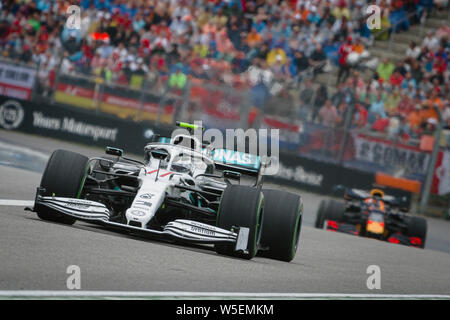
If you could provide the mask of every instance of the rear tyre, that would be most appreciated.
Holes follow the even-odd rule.
[[[264,226],[261,241],[262,247],[268,247],[268,251],[261,251],[261,255],[268,258],[289,262],[294,258],[297,250],[299,241],[301,228],[303,207],[301,197],[292,193],[276,190],[263,190],[264,196]]]
[[[320,203],[316,216],[315,225],[316,228],[323,228],[323,220],[325,203],[326,203],[323,199]]]
[[[421,248],[425,248],[425,243],[427,231],[427,222],[425,218],[415,216],[411,216],[408,225],[408,235],[412,237],[417,237],[421,238],[422,242],[420,246]]]
[[[230,230],[234,227],[245,227],[249,228],[249,236],[248,240],[247,253],[233,251],[236,245],[220,244],[215,245],[216,252],[220,254],[247,259],[251,259],[256,255],[261,238],[264,210],[264,196],[260,189],[238,185],[229,185],[223,192],[220,202],[217,218],[217,227]]]
[[[63,150],[55,150],[49,159],[41,180],[40,187],[45,189],[44,196],[52,196],[74,198],[79,198],[84,182],[88,166],[88,158],[83,155],[69,151]],[[35,210],[40,219],[71,225],[77,220],[41,205],[36,205]]]
[[[344,218],[345,206],[344,202],[331,199],[329,200],[324,200],[320,203],[318,211],[316,218],[316,222],[315,224],[316,228],[323,228],[325,220],[330,220],[338,222],[342,222]]]

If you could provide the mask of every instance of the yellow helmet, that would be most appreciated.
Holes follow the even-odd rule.
[[[382,190],[378,189],[372,189],[370,192],[370,196],[373,197],[378,197],[383,198],[384,196],[384,192]]]

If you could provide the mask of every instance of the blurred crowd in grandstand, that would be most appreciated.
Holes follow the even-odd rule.
[[[405,139],[420,137],[423,132],[433,132],[438,120],[434,105],[440,109],[446,123],[450,127],[449,84],[449,63],[450,25],[444,25],[435,33],[428,33],[421,43],[411,43],[402,60],[394,64],[386,58],[373,66],[374,76],[370,81],[363,80],[354,62],[370,56],[370,47],[375,38],[381,40],[389,38],[389,32],[401,32],[420,21],[422,14],[447,7],[449,0],[251,0],[95,0],[61,1],[39,0],[32,1],[2,0],[0,16],[0,49],[3,57],[39,66],[39,78],[46,89],[53,89],[56,71],[99,76],[109,83],[120,84],[139,88],[146,79],[152,77],[167,84],[169,88],[183,89],[188,81],[204,82],[233,87],[237,90],[249,90],[252,94],[252,105],[262,110],[271,96],[294,92],[298,97],[292,105],[292,113],[300,119],[317,122],[331,126],[344,126],[347,111],[352,110],[351,126],[399,136]],[[332,95],[326,85],[315,86],[314,77],[329,70],[338,67],[337,90]],[[368,30],[366,7],[375,3],[381,7],[381,29],[390,31]],[[81,6],[81,29],[69,29],[66,25],[68,7],[74,4]]]

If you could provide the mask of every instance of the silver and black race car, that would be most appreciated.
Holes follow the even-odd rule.
[[[183,134],[168,138],[160,138],[144,146],[144,161],[138,161],[124,156],[121,149],[106,147],[106,156],[90,158],[67,150],[55,150],[49,159],[37,192],[33,210],[41,219],[71,225],[77,220],[99,224],[108,227],[127,230],[134,234],[152,236],[167,240],[177,240],[190,243],[213,244],[219,254],[251,259],[258,253],[266,257],[289,262],[294,258],[298,246],[301,227],[303,204],[299,195],[277,190],[262,189],[264,165],[259,157],[231,150],[215,150],[191,134]],[[177,123],[183,127],[194,130],[195,125]],[[248,178],[252,181],[251,186],[241,182]]]
[[[386,195],[382,189],[373,189],[369,191],[357,189],[346,189],[342,186],[338,186],[337,191],[344,194],[344,201],[339,201],[332,199],[322,201],[319,206],[315,224],[316,228],[322,228],[327,230],[340,232],[387,241],[388,242],[421,248],[425,247],[427,228],[427,221],[422,217],[414,216],[406,214],[409,206],[405,198]]]

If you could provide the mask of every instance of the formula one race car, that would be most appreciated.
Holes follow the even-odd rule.
[[[77,220],[99,224],[109,227],[130,231],[134,234],[155,236],[169,241],[178,240],[190,243],[213,244],[217,253],[248,259],[252,258],[258,253],[266,257],[289,262],[294,258],[298,245],[301,226],[303,205],[299,195],[276,190],[262,189],[264,165],[258,156],[231,150],[215,149],[200,141],[192,133],[198,126],[185,123],[176,123],[180,126],[189,130],[189,134],[176,135],[172,138],[158,138],[144,147],[144,161],[138,161],[123,156],[123,150],[107,147],[106,152],[109,156],[89,158],[71,151],[57,150],[50,157],[37,192],[33,209],[41,219],[71,225]],[[244,178],[252,180],[253,185],[245,185]]]
[[[319,228],[383,240],[388,242],[423,248],[425,244],[427,229],[427,223],[425,218],[404,214],[408,209],[405,199],[386,195],[379,189],[373,189],[369,192],[357,189],[346,189],[344,197],[345,201],[325,200],[321,202],[317,213],[315,227]]]

